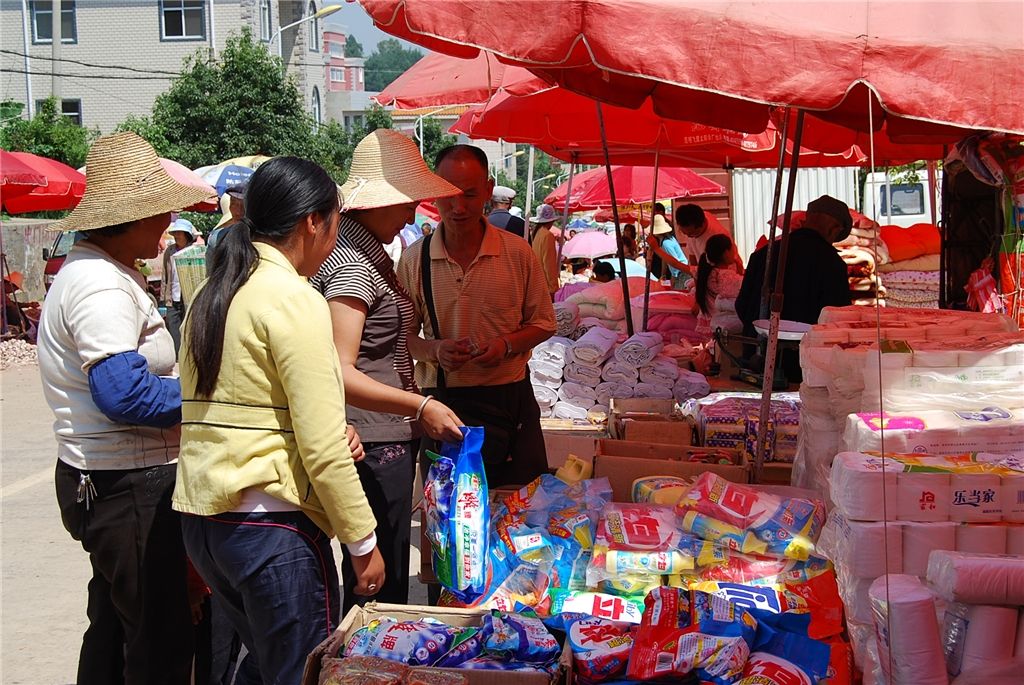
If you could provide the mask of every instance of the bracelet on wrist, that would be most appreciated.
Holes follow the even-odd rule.
[[[421,402],[418,408],[415,416],[414,421],[419,422],[422,417],[424,409],[428,402],[435,398],[433,395],[427,395]]]

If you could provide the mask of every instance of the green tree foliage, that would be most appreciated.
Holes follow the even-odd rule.
[[[237,156],[257,154],[274,155],[290,154],[313,157],[316,149],[315,134],[295,80],[282,74],[281,61],[267,53],[266,47],[254,40],[246,28],[240,36],[230,36],[217,61],[212,61],[205,50],[198,51],[187,59],[181,75],[156,100],[151,118],[131,118],[120,127],[134,130],[151,142],[160,154],[194,168]]]
[[[378,92],[382,90],[421,58],[423,54],[416,49],[404,48],[397,39],[392,38],[380,41],[375,50],[365,61],[365,86],[367,91]]]
[[[42,102],[33,118],[29,120],[14,118],[3,122],[0,128],[0,147],[7,150],[28,152],[60,161],[74,168],[78,168],[84,165],[90,142],[98,133],[94,130],[88,130],[76,124],[59,112],[56,100],[51,98]]]
[[[364,56],[364,49],[361,43],[352,35],[348,35],[345,42],[344,51],[346,57],[361,58]]]
[[[455,144],[457,141],[456,137],[447,133],[441,125],[434,118],[424,118],[422,124],[423,146],[423,156],[428,166],[433,170],[434,168],[434,158],[438,152],[446,147]]]
[[[534,162],[534,196],[531,211],[535,209],[551,191],[564,181],[567,175],[562,169],[560,161],[551,157],[540,150],[536,150]],[[516,193],[514,204],[520,207],[525,207],[529,160],[528,145],[517,145],[517,150],[525,150],[524,154],[516,156],[516,180],[511,180],[503,171],[499,171],[495,181],[497,185],[503,185],[514,189]],[[552,177],[542,181],[538,180],[548,176]]]

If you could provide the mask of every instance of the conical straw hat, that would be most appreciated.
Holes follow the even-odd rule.
[[[122,224],[182,209],[207,199],[207,191],[178,183],[163,169],[152,146],[135,133],[122,132],[98,138],[89,150],[86,162],[87,173],[86,188],[83,198],[70,215],[48,227],[52,231],[85,231]]]
[[[423,160],[416,145],[409,137],[390,129],[378,129],[365,136],[355,148],[348,180],[341,187],[343,198],[343,210],[370,209],[457,195],[461,190],[431,172]]]

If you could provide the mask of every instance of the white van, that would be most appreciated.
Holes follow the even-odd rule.
[[[920,223],[935,223],[939,220],[941,207],[937,205],[933,214],[931,190],[929,186],[929,170],[923,169],[916,172],[916,178],[908,178],[906,174],[897,175],[885,172],[869,173],[866,180],[861,212],[866,216],[874,219],[881,225],[893,225],[907,227]],[[940,198],[941,171],[936,180],[936,198]]]

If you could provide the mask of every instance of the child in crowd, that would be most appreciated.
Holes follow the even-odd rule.
[[[738,334],[742,329],[742,325],[735,313],[735,301],[740,289],[743,277],[736,272],[735,265],[739,260],[735,245],[728,235],[717,234],[708,239],[704,253],[699,259],[696,281],[696,306],[698,310],[698,325],[697,332],[709,337],[717,327]]]

